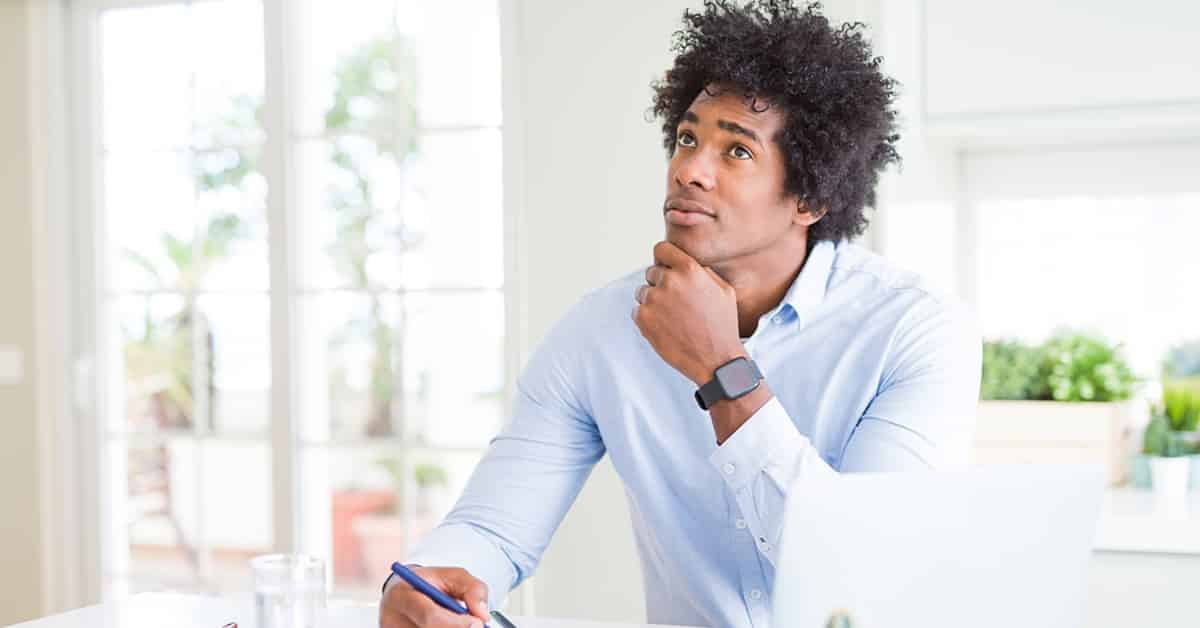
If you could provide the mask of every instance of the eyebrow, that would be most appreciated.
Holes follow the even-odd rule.
[[[718,128],[740,135],[747,137],[762,146],[761,140],[753,131],[734,122],[718,119],[717,124]],[[682,121],[697,124],[700,122],[699,117],[693,112],[689,110],[683,114]]]

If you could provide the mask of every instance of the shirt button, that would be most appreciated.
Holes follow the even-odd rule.
[[[735,521],[735,525],[737,529],[745,529],[747,526],[746,520],[740,518]]]
[[[749,593],[750,598],[756,601],[762,599],[762,591],[758,589],[752,589]]]
[[[732,475],[735,471],[735,466],[731,463],[725,463],[722,467],[723,472],[727,475]]]
[[[782,323],[782,317],[778,315],[777,315],[773,317],[772,318],[772,322],[777,325]]]
[[[764,552],[769,552],[771,548],[770,544],[766,542],[764,538],[759,538],[758,541],[760,549]]]

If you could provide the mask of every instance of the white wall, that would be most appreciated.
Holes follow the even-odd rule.
[[[1089,108],[1130,107],[1200,101],[1200,40],[1193,36],[1194,26],[1200,19],[1200,5],[1176,0],[1144,0],[1136,3],[1119,0],[1008,0],[1002,3],[953,0],[926,0],[927,110],[933,116],[1026,113],[1032,111],[1078,111]]]
[[[37,616],[42,611],[41,526],[38,474],[39,470],[36,371],[33,359],[36,353],[34,259],[33,239],[34,171],[29,155],[32,149],[29,63],[28,12],[23,0],[0,0],[0,348],[15,349],[21,356],[23,376],[17,382],[0,382],[0,626]]]

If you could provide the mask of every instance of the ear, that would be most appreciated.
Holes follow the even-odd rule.
[[[793,224],[809,227],[817,222],[827,213],[827,209],[823,208],[819,209],[811,209],[804,201],[799,201],[797,205],[797,209],[793,216]]]

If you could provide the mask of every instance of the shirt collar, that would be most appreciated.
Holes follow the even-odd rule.
[[[792,311],[786,316],[799,318],[802,322],[808,320],[823,301],[836,252],[836,244],[831,241],[820,241],[812,248],[801,271],[784,296],[780,312],[781,314]]]

